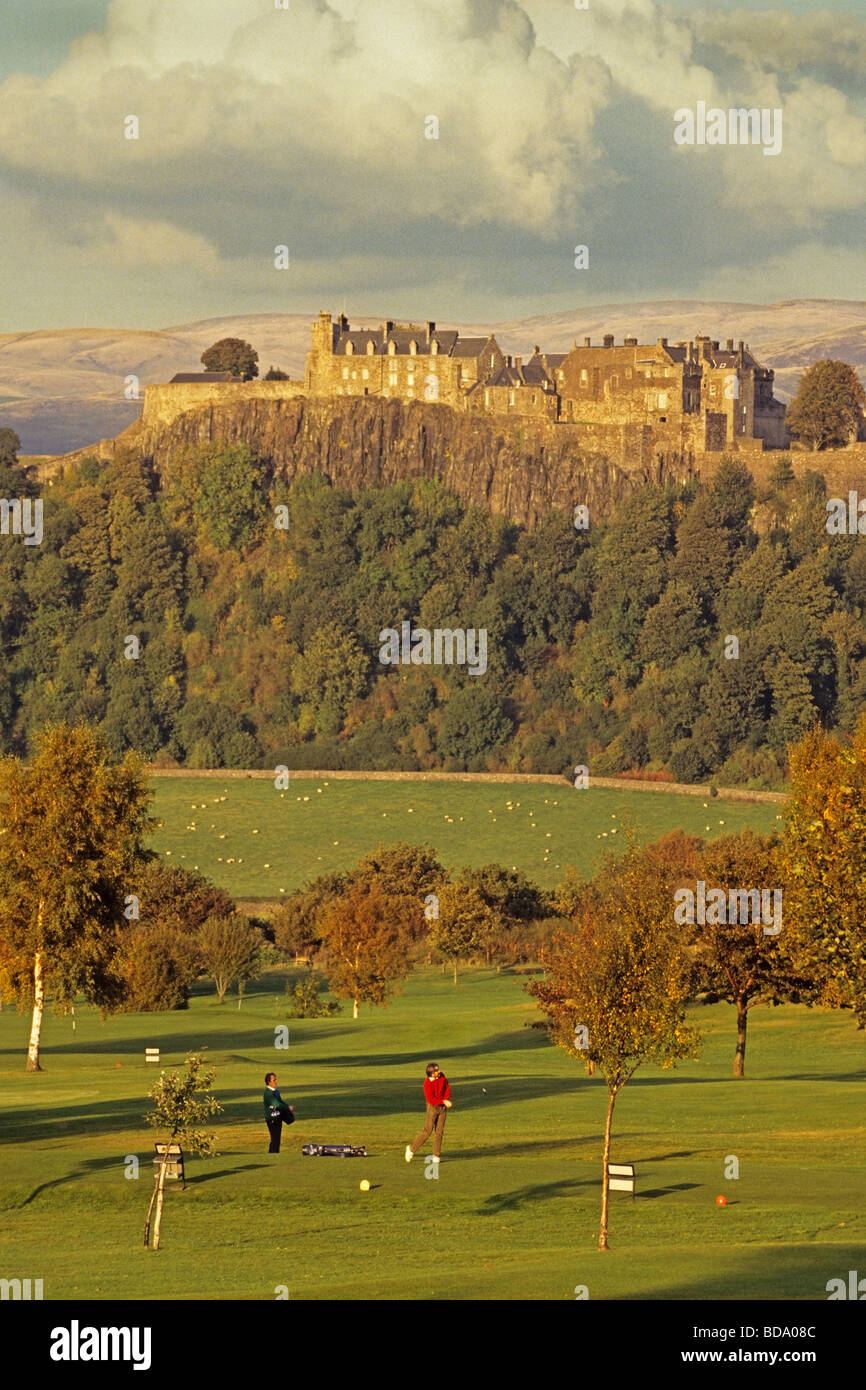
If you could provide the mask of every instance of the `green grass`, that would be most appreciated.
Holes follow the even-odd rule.
[[[746,1081],[731,1080],[734,1012],[724,1004],[694,1012],[708,1034],[699,1059],[672,1072],[642,1070],[616,1102],[614,1159],[637,1163],[638,1197],[612,1196],[611,1254],[596,1253],[604,1085],[524,1025],[536,1015],[517,975],[478,969],[466,973],[457,986],[435,969],[418,971],[389,1009],[290,1023],[290,1049],[274,1051],[274,1025],[286,1020],[280,976],[237,1005],[200,992],[185,1013],[100,1019],[91,1010],[45,1020],[44,1073],[30,1077],[22,1071],[28,1020],[7,1009],[0,1017],[0,1276],[43,1278],[46,1299],[272,1299],[279,1284],[295,1299],[573,1299],[575,1285],[587,1285],[591,1299],[826,1299],[826,1281],[866,1267],[862,1040],[849,1016],[790,1007],[756,1011],[750,1022]],[[188,1162],[189,1187],[169,1194],[159,1255],[140,1248],[150,1184],[151,1135],[143,1120],[154,1069],[144,1067],[143,1048],[159,1043],[165,1062],[179,1061],[188,1047],[208,1046],[225,1115],[218,1121],[218,1157]],[[452,1081],[454,1108],[448,1117],[440,1179],[426,1180],[421,1156],[406,1166],[401,1148],[420,1126],[423,1067],[437,1057]],[[299,1116],[279,1157],[269,1157],[260,1101],[262,1075],[272,1065]],[[365,1143],[367,1160],[304,1159],[299,1146],[308,1140]],[[124,1159],[134,1153],[142,1158],[139,1181],[124,1179]],[[739,1181],[722,1176],[729,1154],[740,1159]]]
[[[270,779],[154,778],[153,814],[163,823],[151,843],[171,863],[195,868],[239,898],[273,900],[319,874],[347,868],[379,843],[400,840],[433,844],[446,868],[477,866],[493,861],[521,868],[543,887],[555,886],[569,863],[587,877],[604,852],[623,843],[627,824],[632,821],[643,843],[675,828],[709,837],[750,827],[766,832],[779,826],[780,804],[736,802],[671,793],[519,783],[429,783],[366,780],[293,779],[287,792],[279,793]]]

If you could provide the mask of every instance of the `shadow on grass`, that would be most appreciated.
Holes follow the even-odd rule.
[[[248,1163],[232,1168],[226,1168],[211,1172],[202,1173],[192,1177],[186,1176],[186,1187],[197,1187],[205,1183],[224,1178],[229,1178],[241,1173],[263,1169],[273,1165],[265,1163]]]
[[[664,1187],[635,1192],[636,1199],[653,1199],[680,1191],[686,1191],[694,1189],[701,1186],[701,1184],[695,1183],[678,1183]]]
[[[24,1207],[29,1205],[45,1192],[51,1189],[74,1182],[98,1172],[117,1167],[120,1161],[116,1155],[108,1157],[83,1160],[74,1171],[63,1176],[43,1183],[38,1186],[18,1206]]]
[[[477,1210],[480,1216],[494,1216],[506,1211],[516,1210],[530,1203],[544,1201],[553,1197],[566,1197],[576,1195],[578,1189],[597,1184],[598,1179],[591,1178],[580,1180],[567,1179],[551,1183],[525,1186],[509,1193],[495,1194],[485,1200]]]
[[[144,1062],[145,1047],[159,1046],[165,1065],[174,1066],[180,1064],[189,1052],[207,1049],[216,1052],[249,1048],[260,1049],[273,1046],[275,1025],[286,1023],[290,1031],[290,1042],[293,1025],[306,1021],[283,1019],[244,1031],[214,1030],[211,1038],[199,1036],[212,1025],[197,1021],[195,1032],[164,1034],[156,1024],[153,1031],[135,1038],[119,1037],[88,1040],[83,1037],[79,1040],[44,1046],[39,1050],[44,1071],[50,1070],[51,1056],[81,1055],[135,1056],[149,1075],[158,1069]],[[315,1042],[340,1034],[343,1030],[331,1027],[317,1030],[309,1036]],[[0,1048],[0,1055],[21,1055],[23,1073],[27,1047]],[[164,1017],[155,1013],[154,1019]],[[165,1054],[172,1054],[166,1061]]]

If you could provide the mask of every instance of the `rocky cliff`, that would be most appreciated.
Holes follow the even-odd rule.
[[[167,425],[149,429],[138,423],[112,441],[56,459],[44,469],[45,476],[91,452],[109,458],[119,444],[138,449],[160,471],[179,448],[216,440],[249,445],[270,474],[288,481],[316,471],[348,489],[387,484],[406,478],[436,478],[466,501],[480,505],[530,526],[553,507],[571,511],[578,503],[589,506],[591,520],[605,515],[638,482],[689,473],[690,467],[677,452],[658,460],[639,435],[626,441],[618,429],[609,437],[578,438],[577,427],[501,417],[464,415],[437,403],[353,399],[269,401],[255,398],[231,404],[210,404],[186,412]]]

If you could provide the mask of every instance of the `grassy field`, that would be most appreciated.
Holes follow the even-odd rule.
[[[1,1275],[43,1278],[45,1299],[272,1299],[281,1284],[293,1299],[573,1299],[576,1285],[586,1285],[591,1299],[826,1299],[826,1281],[866,1267],[862,1040],[849,1016],[791,1007],[756,1011],[751,1020],[746,1081],[731,1080],[734,1012],[723,1004],[696,1013],[707,1034],[700,1059],[673,1072],[641,1071],[616,1103],[614,1159],[637,1163],[638,1196],[612,1196],[611,1253],[596,1253],[604,1085],[524,1025],[536,1015],[517,975],[477,969],[456,985],[435,969],[418,971],[389,1009],[290,1023],[289,1051],[274,1051],[274,1025],[286,1020],[278,976],[237,1005],[200,992],[185,1013],[100,1019],[90,1010],[46,1020],[42,1075],[23,1073],[27,1020],[7,1009],[0,1017]],[[142,1250],[152,1137],[143,1120],[154,1069],[144,1068],[143,1047],[159,1043],[165,1062],[179,1061],[187,1048],[208,1045],[225,1114],[218,1123],[218,1157],[188,1163],[189,1187],[169,1194],[160,1253]],[[439,1060],[454,1086],[439,1180],[427,1180],[420,1156],[406,1166],[401,1148],[419,1127],[422,1069],[431,1056]],[[260,1100],[262,1073],[273,1066],[299,1117],[279,1156],[269,1156]],[[365,1143],[368,1160],[304,1159],[299,1148],[306,1141]],[[123,1177],[128,1154],[141,1158],[140,1180]],[[723,1178],[727,1156],[740,1159],[739,1181]]]
[[[569,863],[587,877],[604,852],[622,843],[630,822],[645,843],[676,827],[706,837],[750,827],[766,832],[780,825],[778,803],[748,803],[664,793],[519,783],[417,783],[363,780],[294,780],[285,794],[276,790],[271,780],[194,778],[154,780],[153,815],[162,823],[150,842],[171,862],[197,868],[211,880],[244,900],[273,900],[321,873],[347,868],[379,843],[400,840],[434,845],[447,869],[496,862],[520,868],[543,887],[555,886]]]

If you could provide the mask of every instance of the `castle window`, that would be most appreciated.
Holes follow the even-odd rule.
[[[345,350],[347,355],[353,354],[354,350],[354,343],[350,340],[346,343],[346,348]]]
[[[667,409],[668,403],[668,396],[667,392],[660,392],[658,399],[658,407],[661,411]]]
[[[397,386],[398,382],[398,376],[396,366],[389,371],[389,386]]]
[[[633,374],[632,369],[631,367],[627,367],[626,370],[626,376],[627,378],[631,378]]]
[[[515,390],[509,390],[509,394],[508,399],[509,406],[513,406],[515,403]]]
[[[436,340],[431,341],[430,351],[431,355],[438,355],[438,344]]]
[[[417,344],[415,340],[411,340],[409,347],[410,354],[414,356],[417,354]]]
[[[490,359],[490,368],[493,369],[495,365],[495,358],[493,354],[491,354]]]
[[[366,350],[368,354],[373,354],[375,350],[374,344],[371,338],[367,343],[367,347]]]
[[[396,350],[396,346],[393,340],[388,342],[388,355],[394,355]]]
[[[587,369],[581,369],[580,378],[582,384],[586,384],[588,381],[588,373]],[[563,375],[560,373],[560,377]]]
[[[489,390],[485,390],[485,406],[489,406],[490,402],[490,394]]]
[[[362,371],[362,378],[366,380],[369,378],[369,371],[366,367]]]
[[[342,375],[344,379],[348,379],[349,375],[349,368],[345,366],[342,370]]]
[[[531,397],[531,401],[534,406],[536,403],[537,398],[536,393],[533,392]]]

